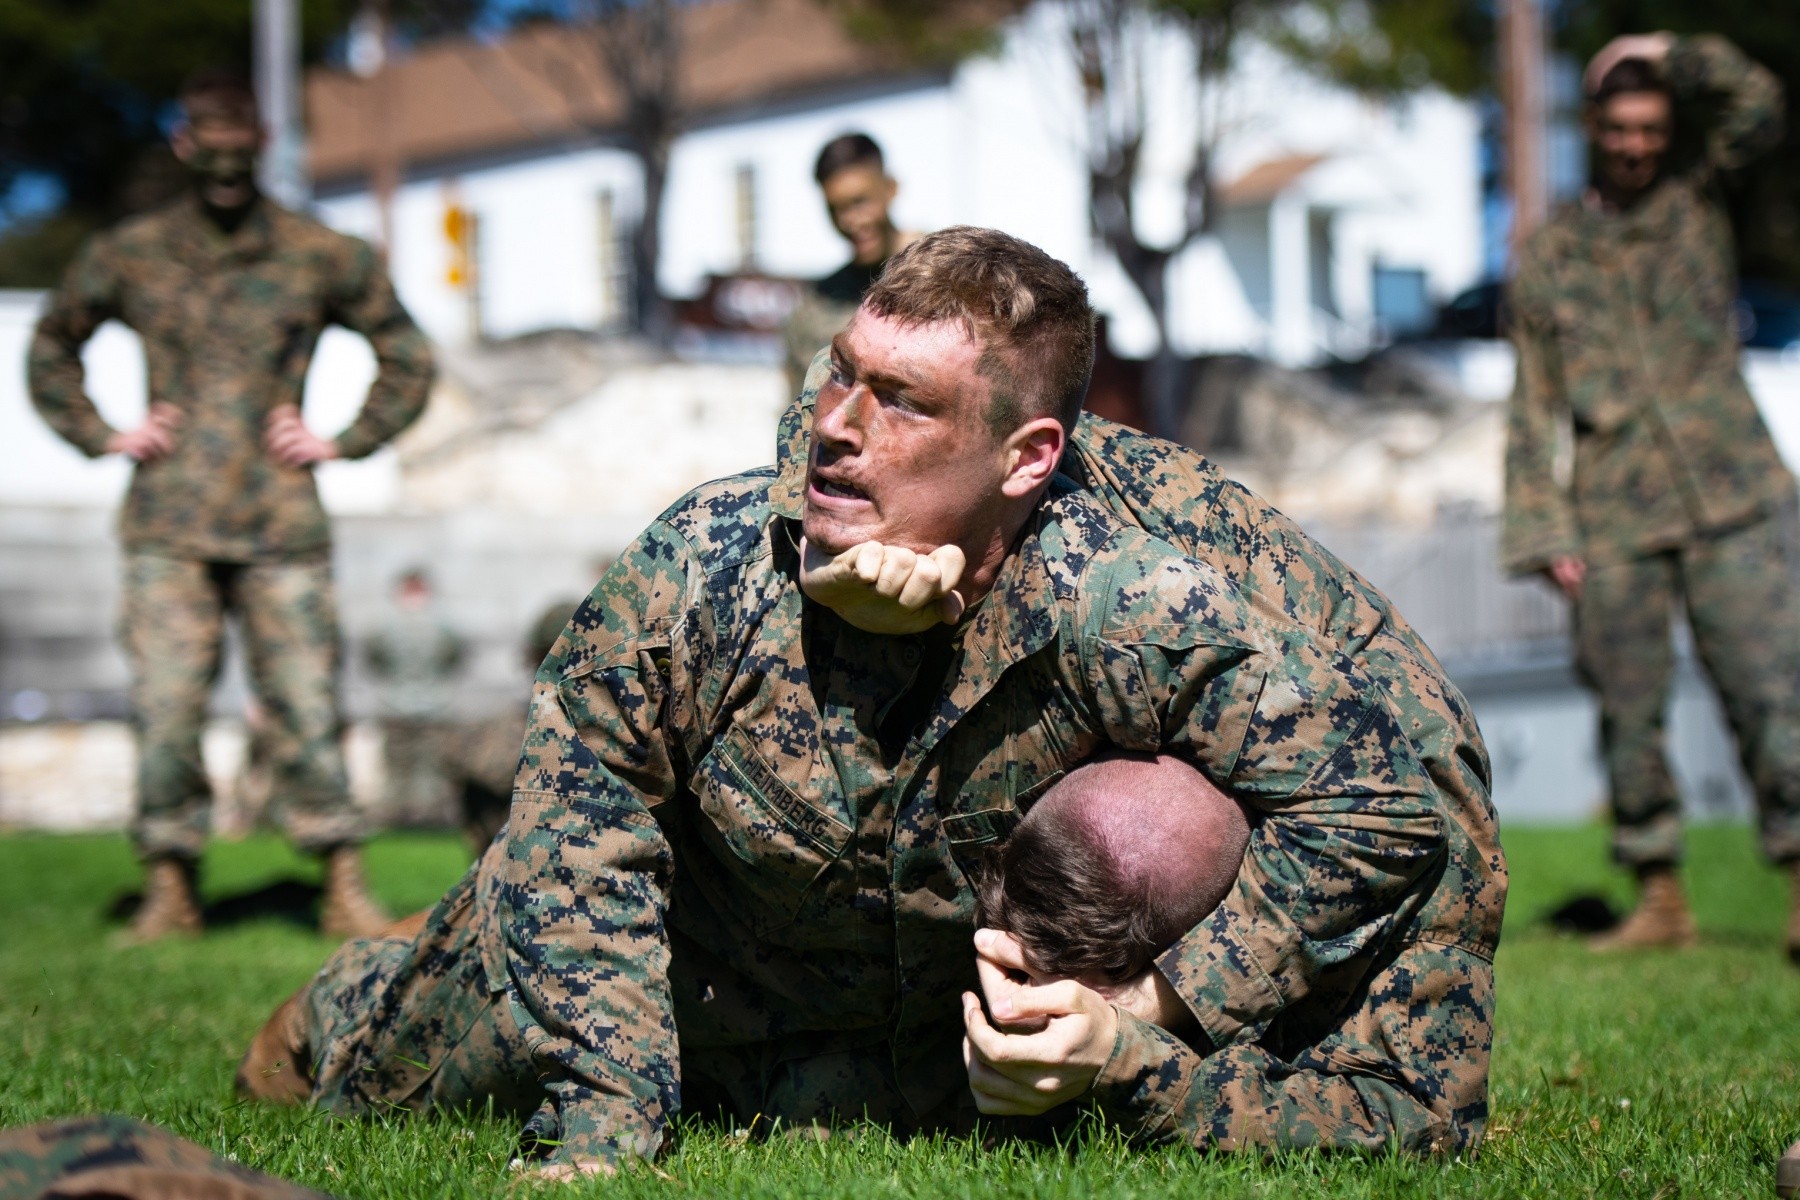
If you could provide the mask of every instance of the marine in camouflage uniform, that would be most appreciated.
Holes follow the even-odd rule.
[[[1033,512],[989,592],[958,625],[909,636],[870,636],[802,596],[797,579],[806,458],[698,488],[650,527],[599,582],[540,671],[508,831],[411,937],[351,942],[264,1028],[239,1077],[246,1091],[303,1095],[337,1113],[497,1102],[529,1115],[526,1134],[565,1164],[659,1151],[677,1110],[809,1122],[868,1116],[903,1129],[961,1129],[972,1123],[957,996],[976,982],[970,946],[975,862],[1058,777],[1103,746],[1170,751],[1198,764],[1257,816],[1234,894],[1167,953],[1160,966],[1204,1030],[1192,1046],[1128,1017],[1089,1099],[1133,1134],[1203,1143],[1469,1149],[1485,1122],[1492,975],[1506,877],[1486,799],[1486,757],[1461,700],[1381,598],[1259,502],[1172,446],[1087,424],[1093,492],[1060,477]],[[1200,539],[1227,568],[1192,558],[1119,514],[1135,501],[1195,505],[1156,514],[1157,522]],[[292,1062],[306,1068],[265,1089]]]
[[[120,632],[132,667],[131,703],[139,753],[134,842],[152,866],[152,890],[170,882],[169,865],[192,863],[204,847],[211,797],[199,747],[207,702],[218,673],[226,615],[241,621],[252,685],[273,726],[275,792],[286,801],[282,821],[296,846],[320,853],[354,845],[364,832],[347,790],[336,689],[339,637],[327,522],[310,466],[284,466],[265,447],[265,428],[278,410],[298,408],[316,342],[325,326],[335,323],[366,336],[376,354],[378,373],[359,416],[335,441],[336,457],[367,456],[412,421],[424,406],[433,369],[428,344],[401,306],[372,248],[251,193],[247,204],[221,216],[197,193],[93,238],[79,253],[36,328],[29,355],[29,389],[40,415],[65,439],[91,457],[105,453],[119,438],[85,393],[80,349],[103,321],[120,320],[143,338],[151,410],[180,413],[168,453],[134,469],[120,524],[124,571]],[[345,887],[360,893],[351,855],[334,864]],[[220,121],[255,121],[227,102]]]
[[[853,257],[836,270],[802,289],[784,325],[782,338],[790,391],[798,391],[815,353],[846,325],[888,259],[915,237],[895,227],[890,210],[898,185],[887,173],[881,149],[867,134],[847,132],[822,147],[813,172],[835,229],[849,242]]]
[[[464,642],[433,608],[431,581],[421,570],[404,573],[396,585],[393,612],[365,643],[363,660],[378,683],[385,776],[383,823],[390,827],[431,827],[451,824],[454,804],[448,758],[456,749],[458,728],[450,719],[454,680],[465,654]]]
[[[1739,372],[1740,347],[1734,324],[1736,285],[1730,229],[1714,193],[1718,175],[1777,143],[1783,119],[1778,80],[1720,37],[1702,36],[1674,41],[1661,70],[1674,103],[1676,137],[1656,182],[1624,208],[1604,203],[1597,189],[1559,213],[1525,245],[1511,296],[1520,371],[1509,414],[1503,552],[1514,572],[1550,572],[1560,560],[1586,563],[1574,600],[1578,665],[1598,697],[1615,827],[1613,855],[1645,877],[1645,915],[1663,913],[1644,940],[1682,942],[1693,935],[1671,867],[1682,857],[1680,801],[1665,755],[1663,728],[1674,664],[1669,627],[1674,603],[1684,602],[1701,659],[1718,687],[1760,807],[1762,849],[1776,863],[1800,860],[1800,606],[1795,595],[1791,516],[1795,489]]]

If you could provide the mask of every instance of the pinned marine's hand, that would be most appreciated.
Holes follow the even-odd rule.
[[[965,558],[960,548],[949,544],[926,554],[873,541],[862,543],[833,557],[813,548],[802,538],[800,586],[807,597],[832,610],[858,629],[875,634],[897,635],[924,632],[940,623],[954,624],[964,612],[964,600],[956,590],[965,570]]]
[[[1016,940],[1001,931],[982,929],[976,933],[977,965],[991,1020],[974,992],[962,994],[965,1033],[963,1055],[977,1109],[988,1115],[1037,1115],[1087,1093],[1111,1056],[1118,1030],[1118,1009],[1102,994],[1070,978],[1039,983],[1030,973]]]

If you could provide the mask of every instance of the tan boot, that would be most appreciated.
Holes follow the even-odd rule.
[[[1796,1141],[1786,1151],[1778,1161],[1776,1171],[1776,1195],[1784,1200],[1800,1196],[1800,1141]]]
[[[256,1034],[240,1062],[234,1081],[236,1093],[244,1098],[279,1104],[300,1104],[310,1099],[312,1087],[311,1064],[302,1033],[301,1000],[305,993],[304,987],[281,1004]]]
[[[1676,872],[1670,865],[1640,870],[1640,898],[1637,906],[1618,928],[1590,940],[1590,947],[1597,951],[1665,947],[1680,948],[1692,946],[1697,938],[1697,930]]]
[[[1790,918],[1786,935],[1786,949],[1789,958],[1796,966],[1800,966],[1800,861],[1790,864],[1790,873],[1792,884],[1792,900]]]
[[[194,864],[189,860],[171,856],[152,859],[147,863],[143,899],[130,925],[120,939],[127,944],[143,944],[174,936],[191,936],[199,934],[203,928],[202,914],[194,894]]]
[[[368,895],[364,885],[360,846],[340,845],[327,852],[325,888],[320,911],[320,932],[326,936],[339,938],[379,936],[393,920]]]

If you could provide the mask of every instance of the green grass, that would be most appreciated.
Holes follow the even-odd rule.
[[[1694,829],[1690,878],[1706,945],[1692,953],[1600,958],[1542,928],[1541,913],[1577,890],[1603,890],[1622,903],[1630,897],[1625,877],[1605,865],[1601,830],[1510,829],[1506,837],[1515,882],[1498,970],[1499,1004],[1489,1143],[1473,1162],[1316,1155],[1210,1157],[1183,1150],[1139,1152],[1095,1131],[1065,1149],[981,1149],[965,1140],[898,1143],[877,1132],[823,1143],[784,1141],[745,1146],[720,1129],[694,1128],[670,1158],[585,1187],[611,1195],[880,1196],[1499,1196],[1770,1196],[1774,1158],[1800,1133],[1800,976],[1778,952],[1787,896],[1782,878],[1756,861],[1742,827]],[[230,1074],[247,1038],[274,1003],[305,980],[330,947],[311,933],[271,919],[224,929],[196,942],[112,951],[103,908],[136,880],[128,850],[117,837],[0,837],[0,1127],[99,1110],[144,1117],[242,1162],[342,1195],[377,1197],[504,1195],[510,1188],[511,1123],[478,1118],[337,1123],[308,1112],[245,1107],[231,1097]],[[371,879],[394,912],[422,907],[461,872],[462,848],[451,837],[389,837],[371,847]],[[314,869],[270,839],[215,847],[204,867],[207,893],[225,895]]]

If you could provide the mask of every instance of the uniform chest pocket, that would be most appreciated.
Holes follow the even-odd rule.
[[[696,880],[716,901],[729,906],[728,914],[743,921],[762,934],[792,923],[808,893],[828,867],[845,852],[853,831],[836,817],[807,801],[766,764],[739,727],[732,726],[700,764],[693,784],[702,820],[697,822],[699,837],[720,869],[720,877]]]
[[[972,885],[978,880],[982,863],[989,849],[1005,841],[1019,824],[1025,811],[1066,773],[1059,769],[999,805],[974,811],[952,813],[940,818],[944,835],[957,866]]]

